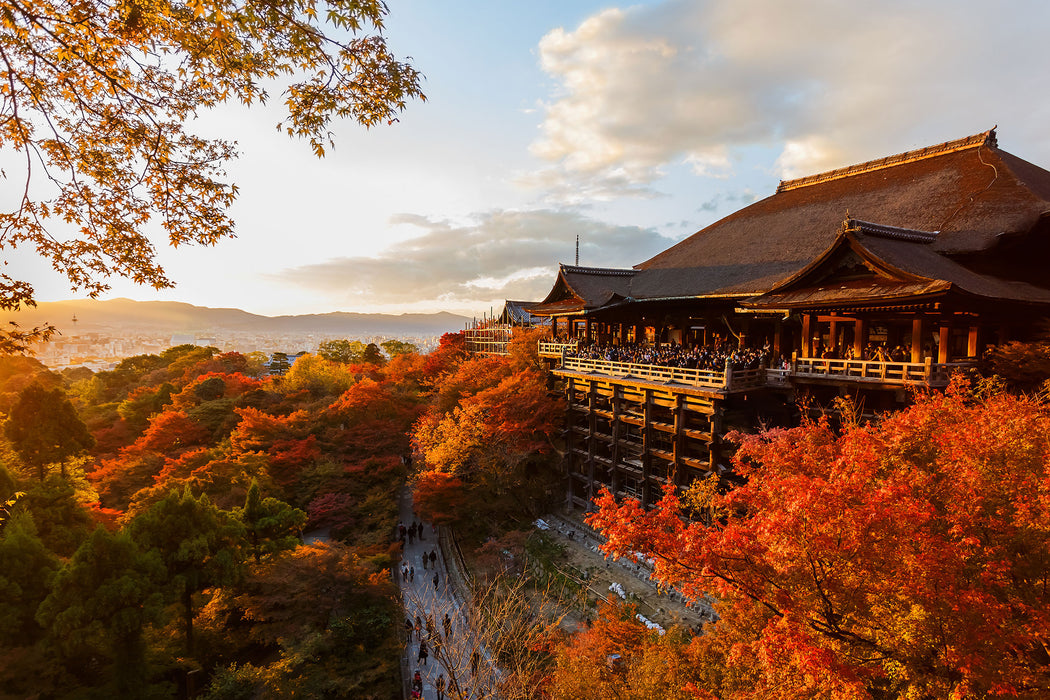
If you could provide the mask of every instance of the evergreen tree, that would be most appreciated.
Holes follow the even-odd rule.
[[[95,445],[94,439],[61,388],[47,389],[35,381],[21,392],[4,426],[5,434],[11,441],[20,458],[28,465],[36,468],[39,480],[44,481],[46,465],[60,463],[65,477],[64,460]]]

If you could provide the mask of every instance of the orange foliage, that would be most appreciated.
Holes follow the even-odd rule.
[[[976,399],[958,382],[946,393],[918,397],[915,406],[868,426],[848,426],[839,436],[824,422],[743,437],[736,467],[748,484],[714,498],[711,504],[719,518],[716,528],[682,521],[679,501],[672,489],[651,512],[631,500],[618,505],[607,492],[591,522],[609,535],[606,551],[619,555],[639,550],[655,558],[657,576],[696,597],[709,590],[724,600],[723,620],[715,625],[715,636],[724,627],[753,630],[755,636],[737,641],[726,657],[731,668],[752,664],[758,674],[751,688],[719,693],[722,697],[801,698],[805,697],[868,698],[881,696],[1000,697],[1042,698],[1050,694],[1050,669],[1045,662],[1050,634],[1050,492],[1050,407],[1038,400],[1000,395]]]
[[[460,517],[467,498],[463,483],[460,479],[445,473],[433,471],[425,471],[419,475],[414,488],[414,505],[422,519],[440,525],[453,524]]]

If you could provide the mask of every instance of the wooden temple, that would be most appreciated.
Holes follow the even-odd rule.
[[[570,499],[587,508],[600,484],[650,505],[668,482],[681,487],[712,473],[727,474],[729,448],[722,440],[728,430],[790,424],[798,419],[799,400],[807,396],[813,406],[830,406],[836,396],[850,395],[865,415],[901,408],[915,388],[944,387],[953,371],[972,365],[990,345],[1029,337],[1050,311],[1050,172],[999,149],[995,131],[783,183],[773,195],[739,210],[629,270],[562,265],[549,295],[527,310],[552,320],[553,338],[540,347],[568,397],[567,465]],[[670,366],[618,359],[617,347],[673,349],[719,348],[729,358],[723,366]]]

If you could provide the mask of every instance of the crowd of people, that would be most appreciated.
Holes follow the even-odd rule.
[[[579,343],[575,350],[565,352],[567,357],[624,363],[718,371],[725,371],[727,362],[733,371],[750,370],[762,367],[777,369],[787,369],[790,361],[784,356],[774,357],[768,344],[760,348],[741,347],[731,341],[724,341],[716,344],[688,347],[675,343],[668,343],[657,346],[648,344],[623,344],[615,345]],[[852,345],[842,348],[831,348],[820,344],[815,348],[814,357],[825,359],[859,360],[879,362],[910,362],[911,351],[903,346],[888,348],[884,345],[871,342],[858,355]]]
[[[770,367],[773,354],[768,345],[761,348],[740,347],[730,340],[716,344],[688,347],[675,343],[662,344],[658,346],[643,344],[623,344],[619,345],[579,344],[575,351],[565,353],[569,357],[625,363],[717,371],[724,371],[728,362],[734,371],[757,369],[762,366]],[[781,360],[774,364],[779,366]]]

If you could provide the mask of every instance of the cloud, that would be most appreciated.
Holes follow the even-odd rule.
[[[337,303],[351,306],[400,304],[404,305],[430,301],[440,307],[489,305],[493,299],[539,300],[546,296],[554,281],[558,262],[574,263],[576,235],[580,236],[580,264],[595,267],[629,267],[658,253],[673,242],[653,229],[605,224],[573,212],[537,210],[529,211],[500,211],[478,214],[463,224],[411,214],[398,214],[391,223],[415,226],[420,234],[392,245],[376,257],[344,257],[288,269],[276,276],[280,282],[318,291]]]
[[[794,177],[976,133],[1000,124],[1000,142],[1023,143],[1029,156],[1050,157],[1050,138],[1045,130],[1050,104],[1044,97],[1049,81],[1042,36],[1050,18],[1050,5],[1039,0],[1022,0],[994,8],[963,0],[886,0],[876,3],[844,3],[825,0],[774,3],[768,0],[674,0],[658,4],[601,11],[571,30],[560,28],[547,33],[538,45],[541,68],[556,81],[531,152],[550,163],[536,178],[541,184],[606,195],[647,193],[670,164],[687,164],[699,175],[727,177],[746,148],[767,147],[779,153],[775,166],[780,177]]]

